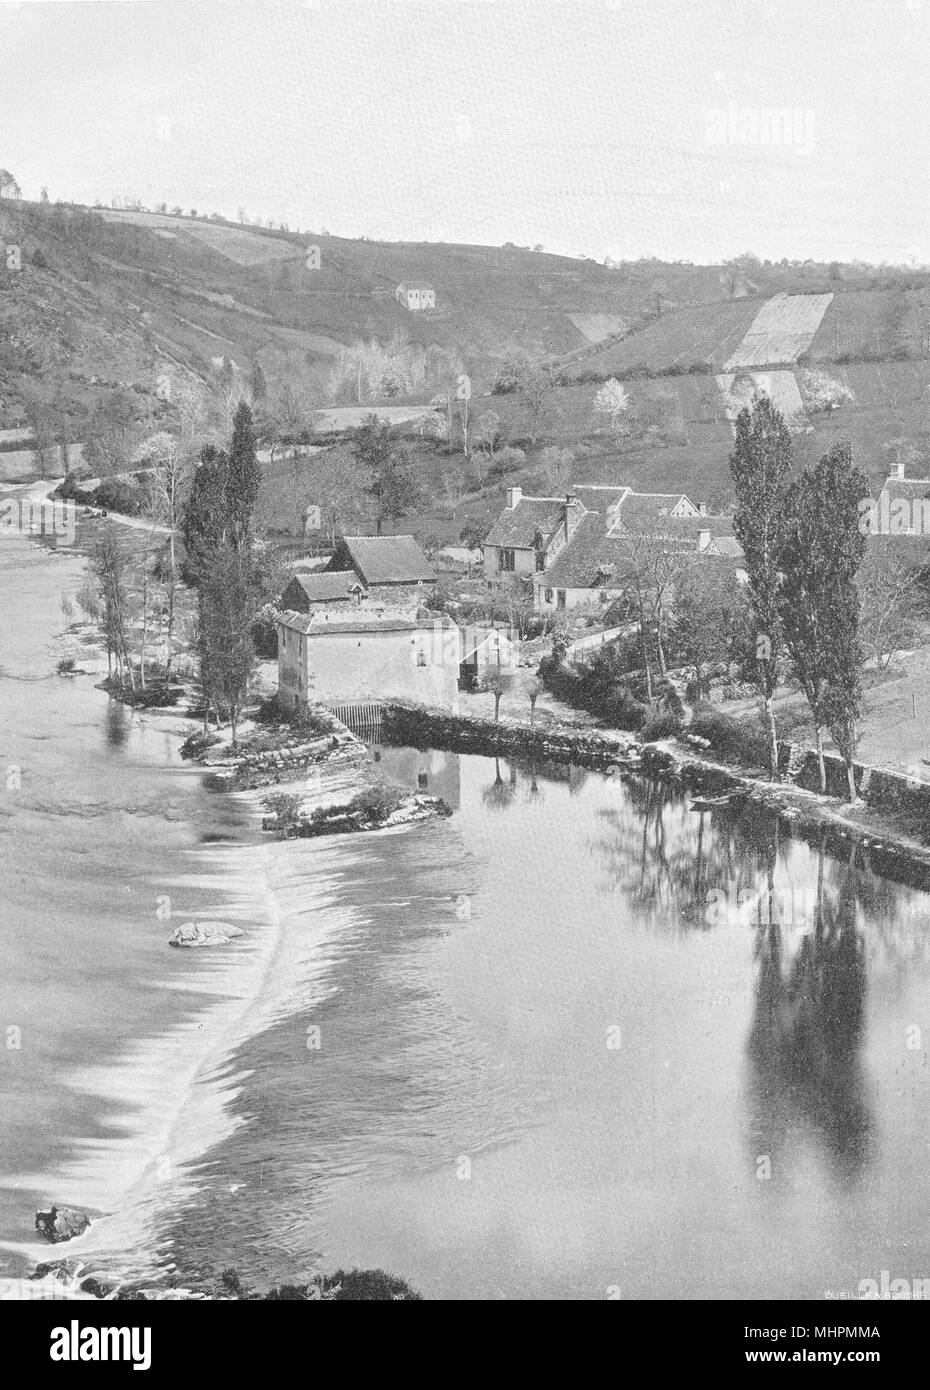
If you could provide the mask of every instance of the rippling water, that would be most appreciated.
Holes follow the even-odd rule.
[[[0,841],[7,852],[1,1023],[23,1021],[23,1050],[4,1061],[2,1235],[23,1242],[34,1199],[75,1197],[113,1214],[75,1248],[114,1268],[175,1267],[187,1281],[208,1280],[228,1264],[256,1286],[342,1265],[384,1266],[434,1297],[717,1297],[814,1297],[854,1290],[861,1278],[930,1276],[926,1031],[930,982],[927,895],[876,876],[862,857],[786,837],[767,816],[697,815],[672,789],[572,770],[408,750],[379,750],[384,769],[447,797],[451,818],[370,836],[258,844],[251,802],[207,796],[163,732],[111,707],[91,685],[48,678],[57,599],[46,569],[75,564],[32,551],[16,560],[17,603],[3,596],[4,619],[30,594],[36,613],[13,651],[3,621],[2,760],[24,762],[22,798],[4,802]],[[183,900],[185,914],[233,918],[248,929],[241,942],[204,962],[168,950],[153,904],[161,891]],[[739,892],[770,888],[770,896],[737,913]],[[203,833],[222,833],[229,842],[203,848]]]

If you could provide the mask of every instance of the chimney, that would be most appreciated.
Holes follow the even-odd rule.
[[[570,539],[581,518],[582,510],[573,494],[567,493],[563,506],[563,524],[566,542]]]
[[[522,499],[522,487],[512,487],[507,489],[507,509],[514,510]]]
[[[702,552],[710,548],[711,541],[711,531],[708,529],[700,529],[698,532],[698,551]]]
[[[706,502],[702,502],[698,504],[698,510],[700,515],[705,516],[708,514],[708,508]]]
[[[895,475],[898,480],[904,480],[905,476],[905,464],[903,459],[897,459],[895,467]]]

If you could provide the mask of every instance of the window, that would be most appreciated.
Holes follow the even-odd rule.
[[[425,667],[427,664],[426,652],[420,648],[417,653],[417,667]]]
[[[498,567],[500,572],[513,572],[515,569],[515,552],[513,548],[501,548],[499,551],[499,562]]]
[[[561,589],[556,591],[556,602],[558,608],[566,608],[566,591]]]
[[[550,605],[553,601],[553,590],[550,588],[545,588],[545,602]]]
[[[535,557],[535,568],[537,572],[542,572],[545,568],[545,553],[537,549]]]

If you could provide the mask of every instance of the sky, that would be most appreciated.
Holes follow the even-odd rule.
[[[26,196],[89,202],[129,197],[236,217],[238,210],[311,231],[385,239],[535,244],[563,254],[714,262],[750,250],[761,257],[930,262],[930,0],[402,0],[111,0],[95,3],[0,2],[0,164],[16,176]]]

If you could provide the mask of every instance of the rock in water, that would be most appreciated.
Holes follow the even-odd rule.
[[[227,944],[243,934],[242,930],[230,924],[221,922],[188,922],[175,929],[169,938],[169,945],[176,947],[197,948]]]
[[[52,1206],[48,1211],[36,1210],[35,1228],[52,1243],[60,1243],[81,1235],[91,1224],[89,1219],[84,1213],[72,1208]]]

